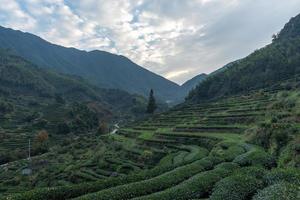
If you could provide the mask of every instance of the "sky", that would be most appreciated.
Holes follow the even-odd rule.
[[[271,36],[279,31],[290,18],[300,13],[300,0],[0,0],[0,26],[16,29],[35,34],[53,43],[69,47],[74,47],[88,51],[98,49],[126,56],[138,64],[179,84],[201,73],[209,73],[232,61],[246,56],[253,51],[262,47],[271,42]]]

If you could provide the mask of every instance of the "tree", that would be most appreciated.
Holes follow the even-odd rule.
[[[146,112],[150,114],[153,114],[157,107],[156,102],[154,97],[154,93],[152,89],[151,88],[149,96],[147,109]]]
[[[274,41],[278,39],[278,34],[273,34],[272,37],[272,41]]]
[[[39,143],[43,143],[47,141],[49,137],[48,133],[46,132],[48,131],[43,130],[41,131],[39,131],[36,137],[36,138]]]
[[[108,126],[106,122],[102,121],[99,125],[98,130],[98,134],[103,135],[103,134],[107,134],[109,131],[109,130]]]
[[[46,130],[42,130],[37,133],[36,138],[37,143],[34,143],[32,151],[32,155],[38,155],[48,152],[49,148],[49,143],[47,142],[49,137],[48,132]]]
[[[141,156],[140,155],[140,160],[144,162],[150,161],[153,157],[153,152],[149,150],[144,150]]]

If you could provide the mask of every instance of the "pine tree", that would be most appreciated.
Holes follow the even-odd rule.
[[[146,112],[150,114],[153,114],[157,107],[156,102],[154,97],[154,93],[152,89],[150,91],[149,97],[148,104]]]

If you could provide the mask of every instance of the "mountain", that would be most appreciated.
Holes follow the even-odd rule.
[[[88,83],[81,78],[68,75],[59,74],[56,72],[40,68],[22,58],[11,53],[5,50],[0,50],[0,119],[2,128],[26,127],[30,130],[41,129],[45,129],[56,133],[60,133],[59,128],[61,124],[68,127],[69,131],[79,132],[97,128],[100,121],[110,122],[114,120],[129,120],[139,115],[145,108],[145,102],[144,98],[116,89],[100,89]]]
[[[201,74],[200,74],[187,81],[181,85],[181,95],[180,99],[183,99],[189,92],[190,91],[193,89],[209,75],[203,73]]]
[[[254,90],[273,87],[289,79],[293,79],[299,77],[300,73],[300,56],[299,52],[300,46],[300,14],[290,20],[284,27],[279,34],[274,36],[271,44],[261,49],[256,51],[245,58],[232,63],[228,66],[220,71],[209,76],[191,92],[187,98],[188,101],[196,102],[208,100],[228,95],[233,95],[247,92]]]
[[[72,48],[68,48],[50,43],[32,34],[5,28],[0,26],[0,48],[5,49],[10,49],[20,56],[33,63],[45,69],[52,69],[62,73],[80,76],[97,86],[103,88],[109,88],[120,89],[131,93],[135,93],[147,96],[151,88],[155,91],[156,96],[160,99],[164,100],[171,100],[175,97],[180,86],[166,79],[143,68],[134,63],[126,57],[112,54],[107,52],[97,50],[88,52]]]

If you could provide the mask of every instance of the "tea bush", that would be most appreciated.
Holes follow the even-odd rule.
[[[214,163],[215,159],[209,160],[209,158],[205,158],[207,159],[197,161],[187,165],[180,167],[156,177],[150,179],[119,186],[105,190],[83,196],[75,199],[82,200],[94,199],[103,200],[107,200],[128,199],[161,191],[170,187],[174,186],[183,181],[199,173],[211,168],[218,163]]]
[[[269,169],[276,166],[276,160],[273,156],[266,152],[260,149],[254,149],[236,157],[233,162],[237,163],[241,166],[245,166],[256,165],[262,166]]]
[[[238,174],[223,179],[217,183],[216,184],[210,197],[211,200],[239,200],[248,199],[249,196],[253,194],[264,185],[262,181],[250,176]]]
[[[265,188],[264,189],[259,191],[252,199],[253,200],[298,200],[300,195],[299,193],[300,189],[299,185],[292,184],[283,182],[279,183],[278,183]]]
[[[175,186],[160,192],[151,194],[143,197],[135,198],[137,200],[151,200],[155,199],[164,200],[180,200],[187,199],[187,197],[192,198],[201,198],[206,196],[212,189],[215,183],[225,177],[229,175],[240,166],[234,163],[222,163],[218,165],[212,170],[200,173],[181,183]]]
[[[270,185],[278,183],[283,181],[292,183],[300,185],[300,169],[292,168],[288,169],[274,169],[271,171],[265,174],[265,175],[263,178],[266,183],[266,184]]]

